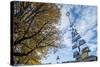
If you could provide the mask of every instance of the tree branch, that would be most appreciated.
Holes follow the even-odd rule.
[[[16,45],[27,39],[29,39],[35,36],[39,33],[41,32],[41,31],[48,22],[46,22],[37,32],[29,36],[25,37],[22,38],[14,42],[14,45]]]
[[[28,55],[36,49],[41,48],[48,47],[46,46],[58,47],[55,45],[50,45],[53,44],[55,41],[52,42],[47,45],[42,46],[44,45],[40,46],[38,46],[32,49],[26,53],[22,53],[16,52],[12,54],[15,56],[27,56]]]

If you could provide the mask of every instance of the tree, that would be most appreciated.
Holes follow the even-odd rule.
[[[24,2],[15,1],[11,3],[14,5],[13,10],[12,20],[13,22],[13,43],[12,48],[13,52],[12,54],[13,64],[41,64],[40,59],[44,57],[48,54],[48,50],[52,48],[57,48],[60,46],[56,44],[59,42],[59,32],[57,28],[56,29],[56,25],[60,17],[60,13],[58,7],[57,8],[56,4],[43,3],[39,3],[25,2]]]

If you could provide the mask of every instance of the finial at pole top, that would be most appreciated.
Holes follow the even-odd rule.
[[[68,12],[65,14],[68,16],[71,14]]]

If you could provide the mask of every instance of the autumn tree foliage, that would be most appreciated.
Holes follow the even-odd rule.
[[[43,58],[45,58],[48,53],[48,50],[52,48],[57,48],[59,47],[58,42],[59,44],[59,32],[57,28],[56,27],[58,21],[60,17],[60,13],[58,8],[56,4],[50,3],[51,4],[47,3],[41,3],[23,2],[15,1],[10,4],[13,5],[12,9],[13,9],[12,11],[13,15],[12,13],[13,34],[12,36],[13,40],[13,44],[11,45],[12,47],[12,64],[41,64],[40,60]]]

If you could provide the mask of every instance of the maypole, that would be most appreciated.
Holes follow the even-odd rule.
[[[74,22],[71,22],[71,19],[69,18],[70,14],[68,11],[66,14],[68,17],[70,24],[71,36],[72,34],[71,38],[72,36],[72,41],[73,47],[72,45],[73,54],[73,58],[75,58],[77,62],[78,61],[87,61],[87,59],[86,59],[89,55],[90,49],[89,51],[89,47],[86,45],[86,41],[84,39],[83,40],[81,36],[77,31],[77,30],[74,25]],[[84,46],[84,48],[81,47]]]

